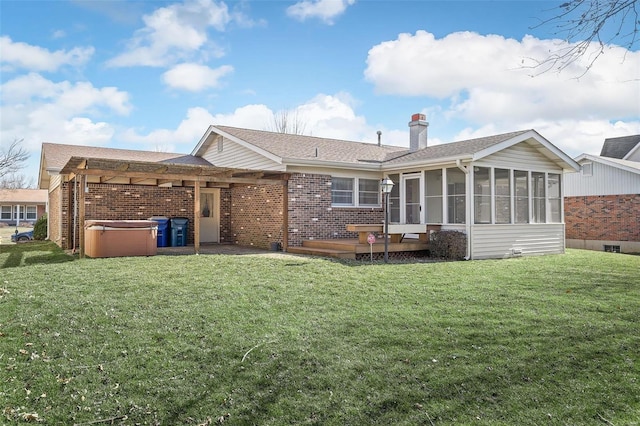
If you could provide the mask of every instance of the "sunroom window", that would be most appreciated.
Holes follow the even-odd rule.
[[[495,223],[502,224],[506,224],[511,223],[511,186],[510,171],[506,169],[500,169],[496,168],[494,171],[495,186],[494,190],[495,200]]]
[[[546,219],[546,201],[545,174],[540,172],[531,172],[532,189],[533,223],[545,223]]]
[[[442,169],[430,170],[425,173],[425,190],[426,212],[426,219],[427,223],[442,223],[443,198],[442,189]]]
[[[478,224],[485,223],[491,223],[491,188],[490,169],[485,167],[474,167],[474,209],[475,215],[474,222]]]
[[[446,168],[447,180],[447,199],[448,223],[465,223],[466,208],[465,193],[465,174],[458,168]]]
[[[515,200],[515,205],[514,209],[515,213],[515,223],[529,223],[529,189],[528,172],[526,171],[514,170]]]
[[[556,223],[562,222],[562,204],[561,193],[560,174],[555,174],[549,173],[547,177],[548,183],[548,200],[550,208],[550,215],[549,222]]]

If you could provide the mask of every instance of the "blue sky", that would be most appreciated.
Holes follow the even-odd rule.
[[[0,143],[4,146],[19,138],[33,155],[24,174],[36,180],[41,142],[49,142],[189,153],[210,124],[272,130],[274,114],[286,111],[302,120],[307,134],[375,143],[377,129],[382,131],[383,144],[408,145],[408,122],[412,113],[425,113],[429,122],[429,144],[436,144],[510,131],[534,128],[569,155],[598,154],[604,138],[640,133],[640,53],[612,45],[584,76],[585,59],[560,72],[539,73],[527,67],[535,59],[544,59],[550,50],[565,46],[552,25],[536,27],[540,20],[553,15],[559,2],[531,1],[393,1],[364,0],[242,1],[189,0],[179,1],[0,1],[1,123]]]

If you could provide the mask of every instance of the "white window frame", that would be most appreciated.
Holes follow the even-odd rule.
[[[12,220],[13,216],[13,206],[9,205],[3,205],[1,206],[0,207],[0,220]],[[8,214],[8,217],[5,217],[6,214]]]
[[[38,219],[37,215],[37,206],[35,205],[28,205],[26,206],[25,207],[25,220],[30,221],[36,220]],[[32,209],[32,211],[29,210]]]
[[[333,184],[331,190],[331,206],[337,208],[381,208],[381,191],[378,191],[377,204],[361,204],[359,199],[360,191],[360,180],[374,180],[379,183],[380,180],[376,178],[352,177],[332,176],[332,185],[333,183],[333,179],[340,179],[351,180],[352,184],[352,203],[348,204],[343,204],[341,203],[337,204],[333,202]]]

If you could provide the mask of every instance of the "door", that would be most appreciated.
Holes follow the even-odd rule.
[[[409,175],[403,176],[404,212],[404,224],[418,224],[423,223],[421,214],[422,212],[421,200],[423,199],[422,195],[421,174],[413,174]]]
[[[202,189],[200,196],[200,243],[219,243],[220,214],[220,189]]]

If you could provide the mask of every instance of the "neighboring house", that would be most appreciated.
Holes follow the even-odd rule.
[[[600,156],[585,154],[579,156],[575,159],[581,166],[581,171],[577,173],[566,173],[565,178],[565,214],[567,247],[628,253],[640,253],[640,135],[606,139]]]
[[[452,143],[428,146],[425,115],[415,113],[410,124],[409,148],[210,125],[190,156],[182,156],[180,165],[175,164],[178,155],[43,144],[40,187],[49,189],[52,215],[58,216],[52,238],[63,246],[77,240],[83,219],[134,219],[155,216],[183,216],[189,219],[188,240],[198,250],[200,242],[225,242],[269,248],[275,241],[288,251],[295,251],[307,241],[353,238],[358,235],[345,229],[347,224],[380,224],[383,220],[382,198],[379,185],[382,178],[389,176],[395,185],[390,195],[390,222],[404,226],[413,233],[427,233],[427,228],[462,231],[467,237],[467,259],[479,259],[565,252],[563,212],[563,172],[579,170],[578,164],[533,129]],[[73,204],[77,204],[79,213],[74,213]]]
[[[26,225],[32,225],[42,216],[47,212],[47,191],[36,189],[0,189],[0,226],[5,225],[15,226]]]

